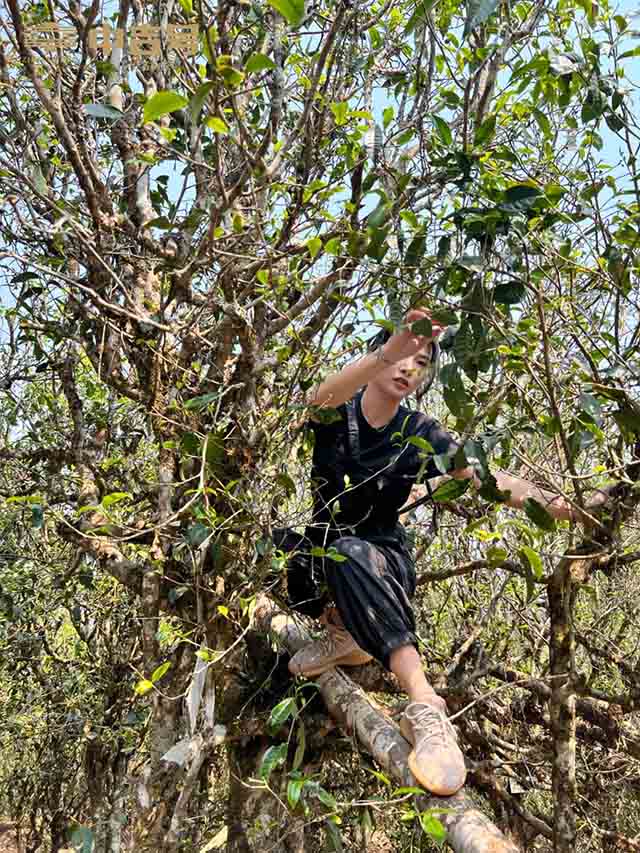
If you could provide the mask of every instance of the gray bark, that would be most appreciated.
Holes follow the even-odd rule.
[[[374,706],[363,691],[339,669],[332,669],[315,679],[321,694],[332,717],[350,733],[354,731],[363,747],[385,771],[403,786],[418,786],[417,782],[409,770],[407,762],[410,747],[395,724],[388,719],[380,709]],[[456,853],[517,853],[518,848],[502,834],[465,793],[464,789],[451,797],[426,796],[418,798],[419,809],[445,809],[446,813],[438,816],[447,831],[447,841]],[[263,597],[259,600],[254,617],[257,630],[270,633],[286,651],[293,653],[309,641],[308,633],[300,621],[279,611],[269,599]]]

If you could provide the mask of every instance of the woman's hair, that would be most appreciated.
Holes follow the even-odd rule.
[[[418,401],[426,394],[433,383],[437,374],[440,355],[440,347],[437,341],[435,340],[431,342],[431,363],[426,372],[425,378],[416,391],[416,396]],[[391,338],[391,333],[383,328],[372,338],[368,342],[368,351],[373,351],[384,345]]]

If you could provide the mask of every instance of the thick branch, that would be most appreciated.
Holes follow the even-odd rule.
[[[396,726],[377,708],[372,705],[366,696],[341,670],[331,669],[316,679],[321,694],[332,716],[339,724],[355,733],[365,750],[392,776],[403,786],[418,785],[408,768],[407,759],[411,749]],[[447,813],[438,816],[448,832],[448,842],[456,853],[516,853],[517,847],[505,837],[462,791],[452,797],[442,798],[426,795],[418,802],[421,809],[446,809]],[[258,604],[255,617],[257,629],[264,632],[270,631],[287,651],[292,653],[309,641],[309,636],[299,621],[276,610],[272,602],[263,597]]]

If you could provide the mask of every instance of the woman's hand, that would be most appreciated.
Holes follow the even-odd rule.
[[[416,308],[409,311],[404,318],[401,330],[393,335],[385,344],[383,348],[383,354],[387,359],[396,362],[416,354],[439,336],[444,331],[444,327],[437,322],[431,320],[431,313],[426,308]],[[411,331],[411,326],[421,320],[430,320],[432,329],[431,336],[418,335]]]

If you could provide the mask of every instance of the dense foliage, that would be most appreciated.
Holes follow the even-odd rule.
[[[16,821],[29,850],[83,850],[311,849],[368,843],[371,850],[429,849],[440,826],[427,816],[411,830],[397,828],[412,806],[334,731],[309,688],[292,685],[268,643],[249,629],[257,594],[282,595],[282,557],[269,546],[273,524],[304,525],[310,438],[303,430],[303,394],[319,377],[357,355],[380,324],[392,327],[410,305],[427,304],[449,325],[438,391],[423,402],[460,438],[484,485],[478,498],[457,482],[443,488],[437,532],[429,514],[406,519],[416,533],[421,581],[417,603],[427,666],[458,719],[478,801],[524,847],[534,850],[636,850],[640,765],[636,449],[640,438],[638,290],[640,195],[636,30],[625,11],[592,0],[373,2],[291,0],[98,4],[5,2],[0,49],[0,260],[2,267],[0,362],[0,697],[0,811]],[[581,506],[592,489],[616,482],[607,511],[587,531],[554,521],[535,503],[519,516],[502,506],[490,470],[501,467],[564,494]]]

